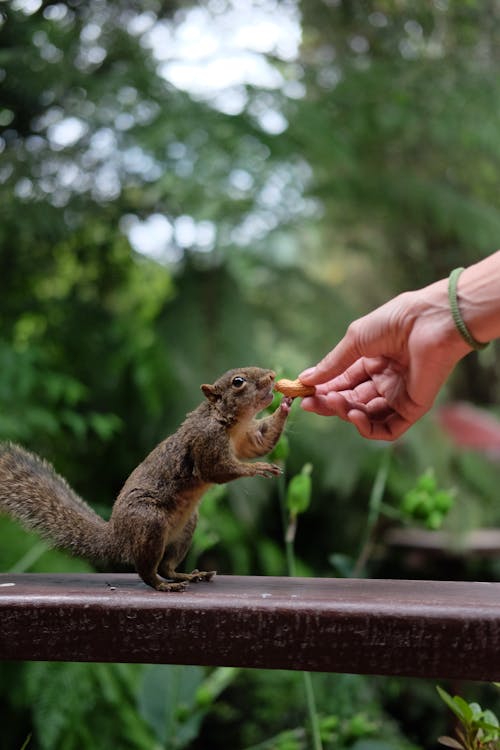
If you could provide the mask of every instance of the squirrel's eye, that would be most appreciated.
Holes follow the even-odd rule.
[[[238,376],[232,379],[232,385],[236,388],[240,388],[245,384],[246,380],[246,379],[240,376]]]

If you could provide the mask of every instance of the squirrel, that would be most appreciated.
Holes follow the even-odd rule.
[[[13,517],[48,540],[53,546],[64,549],[80,557],[117,563],[132,563],[144,582],[158,591],[181,591],[191,582],[212,580],[215,571],[176,572],[176,567],[183,560],[189,549],[198,518],[198,506],[205,491],[213,484],[222,484],[241,477],[259,476],[270,477],[281,474],[280,466],[260,461],[250,462],[240,460],[264,456],[276,445],[283,430],[293,401],[286,396],[271,415],[256,420],[256,415],[272,403],[275,372],[253,366],[228,371],[212,384],[200,386],[206,399],[193,411],[189,413],[177,431],[158,444],[132,472],[115,500],[109,522],[100,517],[45,460],[13,443],[0,443],[0,511]]]

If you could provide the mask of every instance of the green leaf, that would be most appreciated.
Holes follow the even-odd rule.
[[[288,510],[293,517],[306,511],[310,503],[312,491],[312,483],[311,478],[312,464],[306,463],[299,474],[293,477],[290,481],[287,488],[286,502]]]
[[[458,696],[453,697],[444,690],[440,686],[436,686],[437,691],[442,699],[453,713],[465,724],[469,724],[472,718],[472,712],[468,704],[463,699]]]
[[[434,493],[437,488],[437,484],[433,468],[429,468],[425,473],[420,476],[418,480],[416,485],[418,489],[430,494]]]
[[[240,670],[234,667],[217,667],[211,673],[204,681],[197,690],[195,698],[198,706],[205,708],[209,707],[226,688],[231,684],[238,674]]]
[[[499,721],[497,717],[492,711],[487,709],[488,710],[485,710],[483,714],[483,718],[484,722],[486,722],[492,727],[498,728],[499,726]]]
[[[474,723],[474,727],[478,729],[483,731],[487,736],[484,738],[488,740],[496,739],[500,739],[500,731],[498,725],[492,724],[485,719],[481,719]]]
[[[61,414],[61,420],[77,437],[82,438],[86,435],[87,429],[87,424],[83,416],[73,411],[65,410]]]
[[[464,699],[457,695],[453,697],[453,701],[456,707],[457,714],[462,720],[466,725],[470,725],[474,719],[474,715],[472,710],[470,706]]]
[[[474,702],[472,702],[468,704],[472,714],[472,719],[473,721],[477,721],[481,719],[483,715],[483,711],[481,707],[478,703]]]
[[[441,490],[434,494],[435,508],[445,514],[449,512],[453,505],[453,495],[451,491]]]
[[[118,416],[109,413],[105,414],[94,412],[88,416],[89,424],[101,440],[107,441],[115,434],[119,431],[122,426],[122,422]]]
[[[372,734],[377,729],[377,725],[363,713],[357,713],[347,722],[347,730],[350,736],[355,737],[363,737]]]
[[[169,750],[176,750],[184,747],[196,737],[203,714],[196,706],[196,692],[204,678],[204,671],[201,667],[193,666],[161,665],[151,665],[146,669],[139,698],[139,710],[141,715],[149,725],[160,742]]]
[[[429,529],[434,531],[440,529],[442,525],[444,518],[442,513],[438,510],[433,510],[427,517],[425,520],[425,524]]]
[[[334,570],[334,575],[341,577],[348,578],[352,576],[355,563],[354,559],[348,555],[340,553],[334,553],[327,558]]]

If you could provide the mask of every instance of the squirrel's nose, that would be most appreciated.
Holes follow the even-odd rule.
[[[266,387],[272,384],[276,376],[276,373],[271,370],[266,372],[266,374],[261,377],[258,382],[259,382],[259,387]]]

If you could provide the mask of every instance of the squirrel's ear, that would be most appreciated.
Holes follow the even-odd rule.
[[[205,396],[210,402],[214,403],[220,399],[220,394],[218,394],[214,386],[209,384],[204,384],[200,386]]]

